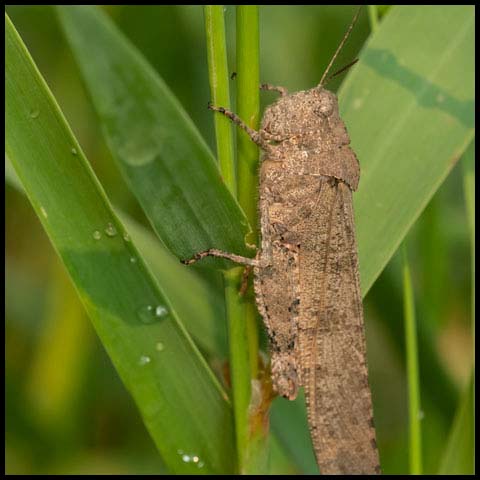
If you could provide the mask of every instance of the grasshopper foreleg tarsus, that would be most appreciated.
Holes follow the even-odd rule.
[[[279,86],[274,86],[270,84],[266,83],[260,85],[260,89],[263,90],[274,91],[278,92],[281,96],[287,96],[288,94],[287,88]]]
[[[220,113],[224,115],[245,131],[254,143],[263,148],[265,147],[264,143],[262,140],[259,132],[251,128],[237,115],[233,112],[223,107],[212,105],[209,101],[208,107],[209,109]]]
[[[195,254],[192,258],[184,260],[180,262],[186,265],[190,265],[208,256],[210,256],[228,259],[236,263],[242,264],[248,266],[258,266],[258,260],[226,252],[216,249],[209,249]]]

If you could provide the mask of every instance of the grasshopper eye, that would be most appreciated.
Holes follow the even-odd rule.
[[[325,100],[321,102],[321,104],[314,109],[314,113],[319,116],[322,117],[327,117],[331,115],[333,111],[333,105],[331,101]]]

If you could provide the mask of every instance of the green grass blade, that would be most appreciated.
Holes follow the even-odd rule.
[[[473,377],[463,395],[456,414],[442,460],[440,469],[438,473],[441,475],[471,475],[475,473],[474,463],[475,455],[474,429],[475,421],[474,382]]]
[[[242,5],[236,7],[236,55],[237,115],[250,127],[258,131],[259,124],[260,106],[259,43],[259,22],[258,5]],[[258,245],[257,234],[257,207],[258,171],[259,151],[257,146],[243,130],[237,128],[237,163],[238,197],[240,205],[246,213],[249,223],[253,229],[248,239],[249,243]],[[250,416],[248,424],[248,433],[245,446],[246,450],[243,471],[248,474],[265,474],[268,469],[269,452],[268,447],[268,427],[257,418],[263,412],[259,412]],[[242,320],[248,344],[248,349],[250,360],[250,372],[251,378],[257,378],[259,374],[259,343],[257,317],[257,313],[252,296],[245,307],[245,314]],[[263,386],[260,379],[258,385]]]
[[[215,289],[191,268],[181,265],[178,261],[158,240],[155,236],[125,214],[117,211],[117,213],[129,232],[133,241],[166,295],[170,300],[183,324],[198,346],[210,355],[223,359],[228,355],[228,349],[225,322],[225,307],[222,292]],[[188,292],[188,301],[186,301],[186,292]]]
[[[249,439],[249,408],[251,393],[251,380],[246,318],[247,306],[245,299],[239,296],[240,282],[242,275],[243,268],[235,268],[224,273],[225,299],[228,329],[229,353],[229,373],[232,390],[233,408],[234,412],[238,471],[245,474],[248,455]],[[229,79],[226,52],[226,43],[223,5],[206,5],[204,9],[209,71],[209,78],[212,98],[215,105],[230,108],[229,92]],[[232,180],[230,191],[236,191],[236,179],[232,145],[232,125],[230,120],[220,113],[215,113],[215,126],[218,155],[223,157],[219,161],[222,174]]]
[[[278,439],[272,435],[269,439],[270,451],[271,460],[269,462],[269,466],[268,475],[298,475],[302,473],[290,460],[290,454],[283,447]]]
[[[359,190],[354,196],[362,291],[367,292],[426,205],[470,142],[474,134],[474,6],[396,6],[391,9],[360,53],[358,65],[352,68],[339,93],[340,108],[361,166]]]
[[[422,474],[422,457],[421,424],[420,393],[417,339],[414,299],[412,280],[408,260],[406,247],[404,244],[403,249],[403,279],[404,301],[404,312],[405,334],[408,395],[409,417],[409,446],[410,474],[418,475]]]
[[[248,344],[245,321],[245,302],[239,296],[240,283],[242,275],[242,268],[235,268],[224,273],[225,291],[225,298],[228,327],[229,349],[229,373],[232,391],[232,397],[235,421],[235,427],[238,471],[245,474],[245,465],[247,461],[248,449],[249,415],[248,415],[251,396],[251,383]]]
[[[241,5],[236,7],[236,34],[237,96],[237,114],[252,128],[257,130],[259,126],[260,105],[259,90],[259,23],[258,6]],[[253,230],[247,238],[249,243],[257,244],[257,201],[259,149],[242,129],[237,129],[237,162],[238,200]],[[252,378],[256,377],[258,373],[258,346],[259,342],[256,318],[256,309],[251,301],[247,306],[246,319],[251,366]]]
[[[232,459],[234,455],[230,405],[223,391],[178,319],[177,313],[150,273],[132,241],[124,237],[125,229],[115,214],[48,88],[12,24],[6,16],[6,151],[42,224],[68,271],[80,297],[107,351],[124,383],[135,399],[150,433],[169,468],[175,473],[229,473],[233,471]],[[154,316],[147,306],[164,306],[168,312],[165,316]],[[199,462],[190,461],[193,455],[199,455]]]
[[[126,214],[116,209],[116,213],[120,218],[149,267],[177,312],[187,330],[201,348],[209,354],[217,357],[224,358],[228,355],[228,348],[226,335],[224,298],[219,290],[211,288],[211,284],[205,281],[205,270],[201,277],[194,269],[181,265],[178,261],[159,241],[152,233],[139,224]],[[20,192],[25,194],[23,187],[10,161],[5,156],[5,176],[6,182],[14,187]],[[188,302],[185,301],[185,292],[188,292]]]
[[[204,5],[204,12],[209,75],[212,104],[231,110],[229,87],[229,77],[227,59],[227,49],[225,35],[225,26],[223,5]],[[217,145],[217,158],[223,178],[232,195],[236,197],[236,185],[235,162],[233,147],[233,130],[231,121],[224,115],[215,111],[212,115],[214,119]]]
[[[23,187],[20,180],[17,175],[14,168],[13,167],[6,154],[5,155],[5,181],[18,190],[24,193]]]
[[[244,245],[244,237],[249,231],[245,216],[223,182],[213,156],[195,127],[179,103],[159,76],[99,9],[91,6],[58,7],[61,22],[85,81],[112,153],[131,190],[138,199],[156,232],[170,251],[180,258],[189,258],[198,252],[212,247],[250,256],[254,253]],[[206,259],[202,265],[226,266],[228,262],[218,259]]]
[[[291,401],[281,398],[276,399],[273,403],[271,411],[271,430],[277,437],[280,442],[303,474],[312,475],[318,475],[318,467],[315,458],[309,433],[305,405],[305,397],[302,389],[295,400]]]
[[[236,79],[237,85],[237,113],[246,123],[251,128],[258,130],[259,124],[260,99],[259,92],[260,83],[259,64],[259,29],[258,6],[254,5],[243,5],[236,8],[236,53],[237,75]],[[237,134],[238,194],[239,203],[245,212],[250,225],[256,230],[257,224],[257,207],[256,203],[257,193],[259,151],[257,146],[243,130],[237,128]],[[252,243],[256,241],[256,236],[252,235]]]

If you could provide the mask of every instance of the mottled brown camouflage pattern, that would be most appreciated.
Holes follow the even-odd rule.
[[[359,282],[357,251],[352,206],[352,190],[356,190],[359,179],[359,164],[349,145],[350,141],[345,127],[339,116],[337,99],[333,93],[321,88],[283,95],[265,112],[259,134],[260,144],[265,151],[260,174],[260,205],[262,248],[258,257],[259,266],[255,268],[255,288],[259,310],[264,319],[270,340],[272,380],[274,389],[281,395],[293,400],[300,385],[305,387],[309,427],[317,460],[322,473],[380,473],[376,444],[367,367],[362,305]]]
[[[233,113],[221,107],[209,107],[224,114],[246,131],[264,152],[260,174],[260,207],[261,246],[254,260],[213,249],[197,254],[189,263],[209,255],[219,256],[254,267],[256,303],[264,321],[269,339],[273,390],[292,401],[302,385],[305,390],[309,428],[318,465],[323,474],[369,474],[380,473],[367,368],[365,338],[351,193],[358,187],[360,170],[356,156],[349,146],[350,140],[344,124],[340,118],[336,96],[322,87],[290,94],[284,88],[262,85],[264,89],[279,91],[281,97],[265,111],[260,131],[254,131]]]

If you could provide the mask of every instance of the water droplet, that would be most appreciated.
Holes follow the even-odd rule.
[[[183,450],[179,449],[178,448],[177,453],[182,456],[182,458],[183,462],[188,463],[192,462],[196,464],[197,468],[201,468],[204,466],[204,462],[200,460],[199,456],[194,454],[190,455],[185,453]]]
[[[146,306],[142,307],[137,312],[139,316],[142,323],[149,324],[153,323],[156,319],[153,308],[150,304]]]
[[[124,232],[123,237],[124,241],[126,242],[130,242],[130,237],[128,233],[126,232]]]
[[[150,356],[142,355],[139,360],[139,362],[138,362],[140,366],[143,366],[151,362]]]
[[[136,258],[132,256],[131,258],[130,256],[130,262],[132,263],[136,263],[137,259]]]
[[[71,153],[76,156],[78,154],[77,150],[73,147],[71,149]]]
[[[423,410],[419,410],[418,414],[418,418],[419,420],[423,420],[425,415],[424,416],[424,412]]]
[[[93,238],[96,240],[100,240],[102,235],[100,231],[97,230],[93,232]]]
[[[32,109],[30,112],[30,117],[33,119],[39,118],[38,117],[40,113],[38,109]]]
[[[161,305],[160,305],[156,307],[155,311],[155,315],[160,318],[164,317],[164,316],[168,315],[168,311],[167,308]]]
[[[44,207],[42,205],[40,208],[41,212],[45,219],[46,217],[47,219],[48,215]]]
[[[165,347],[163,343],[161,342],[157,342],[156,346],[156,350],[160,352],[164,350]]]
[[[117,231],[115,227],[112,223],[108,223],[106,228],[105,229],[106,236],[113,237],[117,234]]]

